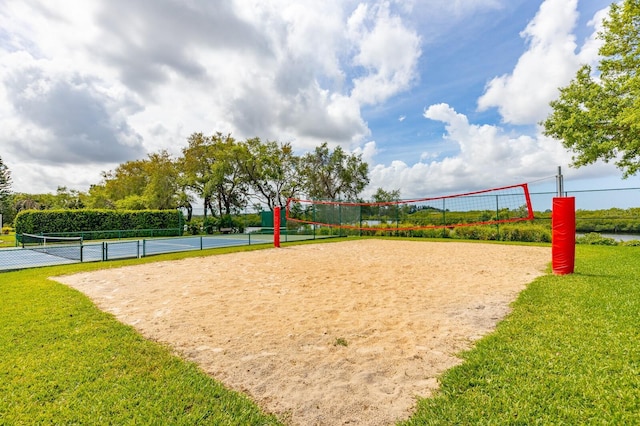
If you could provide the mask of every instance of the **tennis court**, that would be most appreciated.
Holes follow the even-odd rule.
[[[73,263],[77,263],[75,260],[67,259],[60,257],[37,251],[20,248],[4,248],[0,250],[0,270],[13,270],[34,267],[50,266]]]
[[[21,247],[0,249],[0,271],[13,270],[85,262],[92,262],[144,257],[161,254],[188,251],[202,250],[227,247],[273,243],[273,235],[267,234],[224,234],[220,235],[212,235],[160,238],[136,240],[123,240],[67,244],[51,244],[46,246],[38,245],[23,248]],[[320,238],[314,235],[281,235],[281,242]]]

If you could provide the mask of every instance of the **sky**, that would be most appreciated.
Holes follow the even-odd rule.
[[[164,149],[178,157],[192,132],[231,134],[237,141],[253,137],[290,143],[300,155],[325,142],[361,156],[369,164],[370,182],[362,197],[367,199],[378,189],[399,190],[402,198],[433,197],[528,182],[532,191],[554,191],[558,167],[562,168],[566,191],[640,186],[640,177],[621,180],[622,173],[611,164],[599,163],[578,169],[570,167],[572,155],[559,142],[543,135],[539,123],[550,114],[549,102],[558,96],[558,88],[568,84],[582,64],[597,64],[599,41],[596,37],[610,0],[296,0],[4,0],[0,2],[0,156],[11,172],[14,192],[53,193],[60,186],[83,191],[100,182],[102,173]],[[603,206],[604,200],[619,207],[640,206],[640,191],[598,193],[594,206]]]

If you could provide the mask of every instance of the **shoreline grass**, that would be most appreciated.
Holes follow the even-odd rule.
[[[40,268],[0,274],[0,424],[167,424],[186,425],[203,424],[244,425],[249,424],[272,425],[279,424],[275,417],[265,414],[246,396],[229,390],[209,377],[194,364],[181,360],[167,347],[144,339],[131,327],[121,324],[111,315],[98,310],[85,295],[47,278],[51,276],[103,268],[196,256],[179,254],[136,260]]]
[[[576,274],[563,276],[548,275],[535,280],[519,296],[510,315],[499,324],[495,332],[478,342],[475,348],[463,354],[464,363],[450,370],[441,377],[441,389],[434,398],[420,400],[416,415],[402,425],[500,424],[637,424],[640,411],[640,316],[640,265],[637,248],[628,247],[577,246]]]
[[[403,425],[447,424],[634,424],[640,409],[640,306],[638,248],[617,246],[577,246],[576,274],[565,276],[546,275],[535,280],[518,298],[510,315],[499,324],[496,331],[477,342],[475,348],[462,354],[466,362],[441,376],[441,389],[433,398],[420,400],[415,414]],[[173,424],[278,425],[277,418],[264,413],[244,395],[229,390],[202,372],[196,365],[181,360],[163,345],[145,340],[132,328],[120,323],[111,315],[100,311],[81,293],[47,278],[51,276],[92,270],[229,252],[262,249],[266,247],[245,247],[223,250],[180,253],[133,260],[51,267],[0,273],[0,424]]]

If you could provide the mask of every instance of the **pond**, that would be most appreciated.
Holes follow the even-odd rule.
[[[628,234],[606,233],[598,233],[604,238],[612,238],[617,241],[623,241],[640,240],[640,235],[636,234]],[[576,237],[580,237],[586,235],[583,233],[578,233],[577,232]]]

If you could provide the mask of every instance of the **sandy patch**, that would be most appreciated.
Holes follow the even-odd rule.
[[[410,416],[418,396],[427,397],[438,385],[437,376],[461,361],[454,355],[469,347],[473,341],[490,332],[509,311],[509,305],[523,288],[544,271],[550,259],[550,248],[463,243],[379,240],[358,240],[335,243],[295,246],[111,269],[56,278],[90,296],[100,308],[115,315],[121,321],[133,326],[148,338],[170,344],[182,357],[198,363],[204,371],[232,388],[246,393],[266,410],[292,425],[386,425]]]

